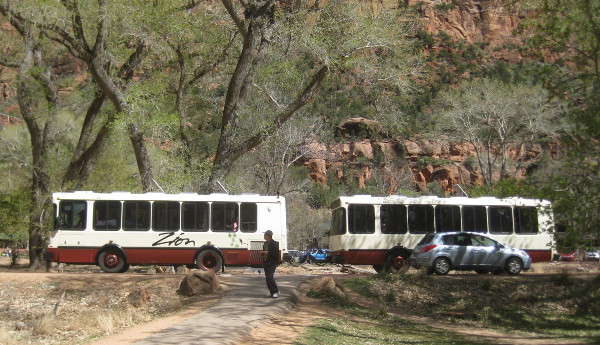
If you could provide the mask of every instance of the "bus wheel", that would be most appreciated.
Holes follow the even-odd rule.
[[[383,265],[372,265],[374,270],[378,273],[381,273],[383,270]]]
[[[220,270],[223,264],[223,261],[220,255],[215,251],[211,249],[207,249],[199,253],[196,257],[195,263],[197,268],[203,270],[214,270],[216,273]]]
[[[391,254],[386,257],[385,262],[383,269],[386,272],[393,273],[403,271],[408,269],[408,264],[406,258],[399,254]]]
[[[123,273],[130,267],[125,261],[123,254],[117,250],[106,249],[99,254],[97,262],[98,266],[106,273]]]

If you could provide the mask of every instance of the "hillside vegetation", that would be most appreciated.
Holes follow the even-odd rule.
[[[600,61],[599,3],[589,0],[467,1],[249,0],[196,1],[186,0],[165,2],[81,0],[19,2],[0,0],[0,79],[2,120],[0,166],[6,177],[0,185],[0,231],[32,247],[32,268],[40,268],[50,219],[49,193],[58,190],[204,192],[219,190],[219,181],[232,193],[251,192],[286,195],[292,200],[290,212],[317,214],[313,224],[290,224],[290,231],[305,234],[324,230],[319,209],[341,194],[455,194],[454,184],[463,185],[470,195],[543,197],[554,201],[559,227],[567,232],[560,245],[574,247],[599,246],[598,165]]]

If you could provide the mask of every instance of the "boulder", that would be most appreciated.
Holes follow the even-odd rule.
[[[190,273],[181,281],[179,290],[177,292],[184,296],[189,296],[210,294],[218,291],[219,286],[219,282],[218,278],[216,274],[213,270],[208,270],[206,271],[195,271]]]
[[[332,296],[336,296],[342,298],[346,296],[343,286],[339,284],[331,277],[321,277],[315,284],[310,291],[323,295]]]

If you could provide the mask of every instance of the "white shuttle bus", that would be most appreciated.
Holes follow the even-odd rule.
[[[227,265],[237,266],[262,264],[261,250],[264,242],[263,233],[267,230],[272,230],[274,239],[280,242],[280,249],[287,249],[286,207],[284,198],[280,196],[240,195],[217,194],[201,195],[194,193],[169,194],[159,193],[134,194],[126,192],[100,193],[80,191],[68,193],[53,193],[55,223],[46,253],[46,259],[52,262],[74,264],[97,264],[104,272],[113,273],[125,272],[131,265],[184,265],[205,270],[210,269],[217,271]]]
[[[531,257],[533,262],[551,261],[554,247],[554,224],[550,201],[519,198],[514,197],[502,199],[491,197],[470,198],[462,197],[439,198],[434,196],[412,197],[400,196],[374,197],[366,195],[340,197],[332,203],[332,223],[329,238],[330,252],[333,262],[344,264],[372,265],[378,271],[385,270],[397,270],[406,264],[413,248],[425,234],[437,232],[466,231],[489,234],[499,241],[509,246],[525,250]]]

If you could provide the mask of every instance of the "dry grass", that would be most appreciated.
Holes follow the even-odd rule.
[[[127,328],[159,318],[180,310],[186,306],[203,299],[203,297],[181,297],[176,292],[184,275],[166,274],[153,275],[136,273],[128,273],[116,275],[98,273],[95,267],[75,266],[64,273],[29,273],[24,269],[15,269],[0,268],[0,344],[5,345],[28,344],[82,344],[104,336],[119,333]],[[131,306],[127,300],[127,295],[132,291],[143,287],[150,293],[151,299],[148,303],[138,308]]]

